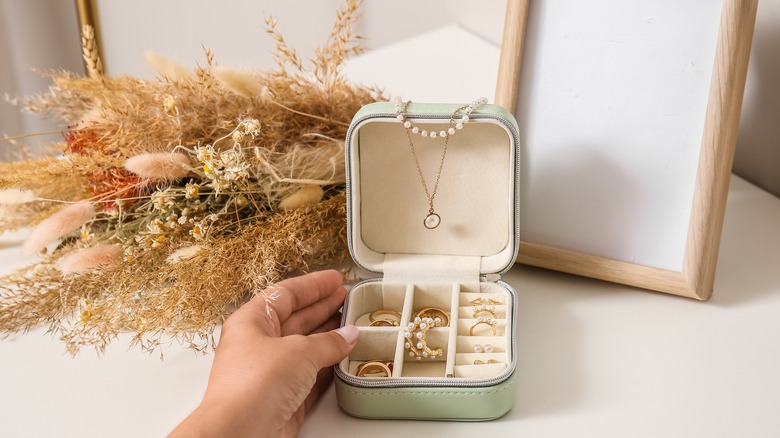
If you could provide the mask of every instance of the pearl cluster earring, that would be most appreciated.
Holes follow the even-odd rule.
[[[462,111],[462,116],[459,118],[454,127],[450,127],[445,130],[438,131],[433,130],[429,131],[415,126],[406,118],[405,109],[408,104],[404,104],[403,99],[399,96],[395,98],[395,105],[396,117],[407,129],[411,128],[412,133],[421,135],[423,137],[429,137],[434,138],[438,137],[445,138],[454,134],[463,128],[464,124],[470,120],[471,113],[479,106],[487,103],[487,98],[482,97],[468,104]]]
[[[430,360],[443,355],[443,348],[431,348],[427,345],[426,334],[431,328],[441,326],[441,320],[437,321],[430,317],[422,317],[416,316],[412,322],[409,322],[408,327],[404,333],[405,341],[404,348],[409,350],[409,356],[419,360],[425,358]]]

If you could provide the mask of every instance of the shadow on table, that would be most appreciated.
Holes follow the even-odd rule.
[[[581,356],[582,341],[580,337],[581,329],[577,317],[568,311],[571,301],[571,293],[556,293],[543,287],[544,277],[552,272],[541,269],[523,266],[522,270],[525,290],[518,290],[519,302],[517,340],[518,344],[517,385],[517,395],[515,407],[505,418],[509,420],[520,420],[558,413],[577,404],[582,392],[581,371]],[[558,276],[558,283],[582,281],[579,277]],[[563,289],[577,291],[577,287]]]
[[[734,306],[780,294],[780,203],[774,196],[753,187],[743,180],[735,179],[732,183],[721,243],[714,293],[711,299],[712,304],[727,307]]]

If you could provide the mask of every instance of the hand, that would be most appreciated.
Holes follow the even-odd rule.
[[[346,294],[340,273],[333,271],[322,271],[286,280],[269,287],[242,306],[224,322],[204,398],[199,407],[172,432],[171,436],[297,436],[306,413],[332,380],[332,366],[347,356],[357,342],[358,332],[353,325],[334,330],[339,326],[339,310]]]

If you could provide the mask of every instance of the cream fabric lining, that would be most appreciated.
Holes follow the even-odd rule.
[[[358,343],[348,358],[340,363],[341,370],[356,376],[358,365],[368,361],[393,362],[393,377],[410,378],[442,378],[447,377],[481,379],[499,376],[512,360],[509,337],[512,331],[508,324],[512,321],[513,297],[508,290],[495,283],[483,283],[475,290],[456,283],[445,283],[420,285],[408,284],[401,287],[387,288],[380,282],[369,282],[358,285],[349,293],[346,307],[346,324],[357,324],[360,333]],[[445,355],[434,360],[419,360],[409,357],[408,352],[404,347],[404,329],[419,311],[429,307],[436,307],[446,311],[450,318],[450,326],[432,328],[425,337],[430,348],[442,347]],[[495,305],[497,317],[496,336],[487,326],[481,325],[472,336],[469,330],[475,323],[471,301],[477,298],[494,299],[502,304]],[[393,310],[402,315],[397,327],[369,327],[369,313],[381,309]],[[493,352],[475,353],[473,347],[477,345],[492,344]],[[474,360],[482,360],[485,364],[475,364]],[[491,359],[499,363],[486,364]]]
[[[353,248],[359,262],[371,270],[381,271],[385,254],[413,254],[466,255],[483,257],[481,272],[495,272],[504,267],[513,255],[514,205],[514,146],[511,134],[505,127],[493,120],[473,120],[449,139],[448,150],[434,203],[435,211],[443,220],[438,228],[430,230],[423,227],[423,220],[428,213],[428,204],[403,127],[394,119],[370,119],[357,127],[351,138],[351,175]],[[428,190],[433,191],[444,141],[412,135]],[[446,122],[426,123],[418,120],[414,123],[422,128],[446,129]]]

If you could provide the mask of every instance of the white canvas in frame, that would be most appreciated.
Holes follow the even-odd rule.
[[[496,101],[513,109],[521,128],[522,176],[521,262],[705,300],[711,292],[757,3],[753,0],[704,0],[623,2],[618,0],[579,1],[573,0],[509,0]]]

